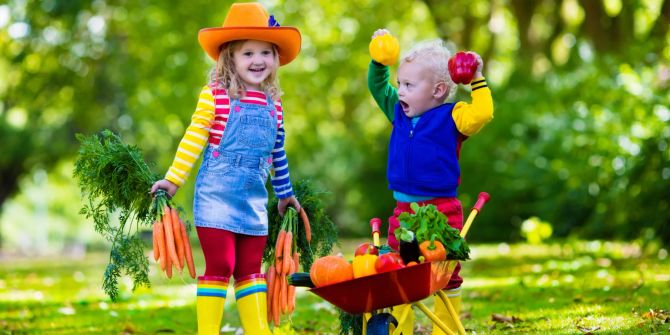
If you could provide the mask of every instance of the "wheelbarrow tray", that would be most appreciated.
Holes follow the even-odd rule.
[[[359,314],[393,306],[419,301],[427,297],[446,286],[458,261],[443,261],[441,262],[424,263],[391,271],[358,278],[342,282],[310,289],[310,291],[343,310],[351,314]]]

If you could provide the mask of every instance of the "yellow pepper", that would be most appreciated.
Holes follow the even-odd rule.
[[[377,273],[375,269],[375,263],[378,257],[377,255],[369,254],[365,254],[363,255],[355,256],[353,262],[352,262],[354,277],[355,278],[376,274]]]
[[[385,34],[380,36],[373,38],[369,45],[369,51],[371,56],[373,60],[384,65],[389,66],[395,64],[399,55],[399,51],[400,49],[398,41],[395,37],[389,34]]]

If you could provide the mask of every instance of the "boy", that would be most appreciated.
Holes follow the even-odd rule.
[[[449,52],[439,40],[420,43],[402,57],[398,70],[398,89],[389,84],[390,75],[389,68],[374,59],[370,64],[368,74],[368,87],[375,100],[393,126],[389,147],[387,178],[397,204],[393,214],[389,219],[388,242],[391,247],[397,250],[399,242],[395,239],[394,230],[399,227],[398,215],[404,212],[410,212],[410,202],[416,202],[420,205],[433,204],[447,216],[449,225],[460,230],[463,224],[462,206],[456,197],[460,179],[459,155],[462,142],[476,133],[493,118],[493,106],[491,93],[481,72],[484,63],[477,54],[478,67],[471,85],[472,104],[461,102],[451,103],[443,102],[455,92],[456,85],[451,79],[448,69]],[[460,288],[462,281],[459,263],[446,289],[451,303],[456,310],[456,316],[460,311]],[[448,316],[447,307],[437,298],[434,313],[452,329],[457,329]],[[373,38],[390,33],[383,28],[373,34]],[[432,334],[444,334],[439,328],[435,327]]]

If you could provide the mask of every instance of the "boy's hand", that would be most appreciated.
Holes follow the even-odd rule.
[[[381,28],[383,29],[377,29],[373,34],[371,38],[372,39],[374,39],[376,37],[386,35],[384,34],[389,34],[390,36],[390,31],[387,30],[387,29]]]
[[[477,53],[473,51],[469,51],[473,54],[474,54],[478,64],[478,66],[473,79],[484,77],[483,76],[482,72],[483,68],[483,61],[480,55]]]
[[[170,197],[173,197],[179,187],[173,183],[168,180],[164,179],[163,179],[156,182],[152,185],[150,193],[153,194],[159,189],[163,189],[164,190],[168,193]]]
[[[279,214],[283,217],[289,204],[293,206],[298,213],[300,212],[301,206],[296,197],[292,196],[287,198],[279,199],[278,204],[278,210]]]

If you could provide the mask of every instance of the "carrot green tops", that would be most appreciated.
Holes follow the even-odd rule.
[[[195,163],[208,143],[212,146],[218,146],[224,133],[230,111],[230,98],[224,89],[213,90],[208,86],[204,86],[200,93],[196,109],[181,141],[172,164],[168,170],[165,178],[176,185],[181,186],[185,183]],[[281,101],[274,101],[274,108],[277,113],[277,134],[274,148],[272,152],[272,163],[274,170],[272,177],[272,185],[278,198],[285,198],[293,195],[289,175],[288,164],[284,148],[284,142],[285,136],[283,122],[283,111]],[[254,104],[267,106],[269,101],[265,93],[260,91],[247,91],[245,97],[240,99],[240,103]]]

